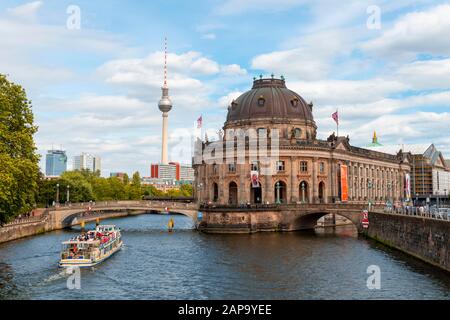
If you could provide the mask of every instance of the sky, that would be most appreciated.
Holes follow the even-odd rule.
[[[160,160],[162,118],[157,106],[163,81],[164,37],[168,39],[168,81],[173,108],[169,115],[169,160],[184,163],[190,163],[190,137],[195,121],[202,115],[204,128],[212,140],[224,124],[229,103],[252,86],[253,77],[285,76],[288,87],[314,103],[314,115],[318,128],[318,138],[324,139],[337,129],[330,115],[338,108],[341,120],[339,135],[349,135],[351,144],[363,147],[369,143],[375,130],[383,145],[420,144],[435,144],[446,158],[450,158],[450,4],[438,1],[387,1],[223,0],[186,1],[52,0],[31,1],[1,0],[0,5],[0,73],[7,74],[9,79],[23,86],[32,102],[38,131],[35,138],[43,169],[46,150],[61,147],[67,151],[70,169],[72,157],[84,151],[100,156],[102,160],[102,176],[109,176],[110,172],[140,172],[142,176],[149,176],[150,164]]]

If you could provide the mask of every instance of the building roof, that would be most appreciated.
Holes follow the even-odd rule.
[[[391,145],[367,146],[368,149],[373,150],[379,152],[391,154],[395,155],[396,154],[401,150],[406,153],[409,152],[414,155],[425,155],[425,152],[433,145],[427,144],[400,144],[398,145]]]
[[[444,162],[446,167],[450,169],[450,159],[446,159]]]
[[[234,101],[231,104],[228,109],[227,122],[243,120],[265,119],[292,120],[307,120],[314,122],[312,111],[312,104],[308,104],[300,95],[288,89],[286,86],[284,78],[280,79],[271,78],[267,79],[260,78],[254,80],[252,89],[244,93]]]

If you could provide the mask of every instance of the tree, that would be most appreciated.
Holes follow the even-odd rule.
[[[128,191],[129,199],[132,200],[141,200],[143,194],[141,186],[141,181],[139,172],[135,172],[132,177],[132,179],[131,183],[128,187]]]
[[[123,200],[127,199],[126,187],[119,178],[115,177],[111,177],[107,179],[109,183],[109,187],[111,188],[111,199],[118,200]]]
[[[87,176],[83,173],[79,171],[71,171],[67,172],[64,172],[58,182],[60,186],[60,202],[62,203],[66,201],[66,193],[64,192],[69,185],[70,187],[70,202],[85,202],[92,201],[96,200],[93,190],[92,184],[88,180],[89,176]]]
[[[34,119],[31,102],[27,98],[25,90],[21,86],[8,81],[4,75],[0,74],[0,192],[0,223],[5,223],[16,216],[30,211],[36,203],[39,175],[39,156],[37,155],[33,137],[37,130],[37,126],[34,125]]]
[[[123,177],[123,181],[124,185],[128,185],[130,182],[130,180],[128,174],[125,173]]]

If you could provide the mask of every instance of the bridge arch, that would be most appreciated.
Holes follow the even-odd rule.
[[[89,212],[86,216],[87,208],[84,206],[75,204],[71,207],[58,208],[50,212],[52,219],[52,224],[55,229],[71,227],[78,224],[82,221],[89,222],[95,221],[97,218],[104,219],[123,216],[134,215],[140,212],[162,212],[168,210],[169,212],[184,215],[189,217],[196,222],[198,209],[197,205],[193,204],[162,202],[141,201],[125,202],[110,202],[98,204],[90,208]]]
[[[316,226],[319,219],[329,214],[335,213],[337,216],[341,216],[347,219],[352,222],[353,226],[360,232],[360,213],[356,212],[341,212],[319,211],[317,212],[303,213],[298,215],[292,220],[291,225],[291,230],[297,230],[312,229]]]

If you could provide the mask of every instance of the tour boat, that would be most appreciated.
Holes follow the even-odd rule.
[[[120,229],[113,225],[99,225],[95,229],[71,239],[71,240],[63,242],[63,249],[61,255],[61,259],[59,263],[59,267],[92,267],[102,262],[121,249],[123,243],[121,237]]]

